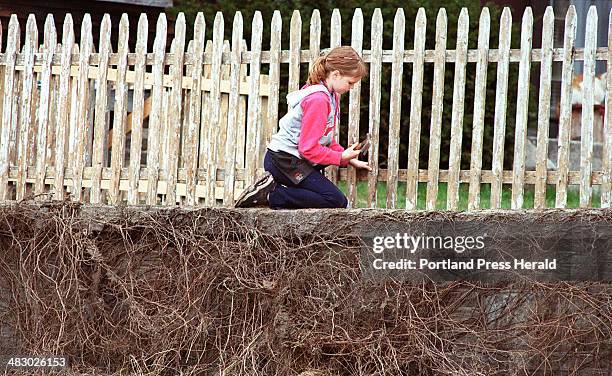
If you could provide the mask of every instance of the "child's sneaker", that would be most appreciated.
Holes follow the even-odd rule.
[[[270,172],[266,172],[263,177],[244,190],[238,199],[235,204],[235,208],[245,208],[261,206],[268,206],[268,194],[274,190],[276,184]]]

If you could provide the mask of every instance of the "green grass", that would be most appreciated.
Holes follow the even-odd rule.
[[[357,187],[357,208],[366,208],[367,186],[367,182],[359,181]],[[459,193],[459,210],[463,211],[467,210],[469,185],[466,183],[460,184]],[[447,183],[440,183],[436,207],[438,210],[446,210],[447,192]],[[382,208],[386,207],[387,186],[385,182],[379,182],[377,186],[377,207]],[[490,184],[481,184],[481,193],[480,208],[485,209],[490,208],[490,199],[491,193]],[[417,197],[417,209],[424,210],[425,208],[427,183],[419,183]],[[568,189],[567,208],[579,208],[579,190],[572,188]],[[534,207],[534,190],[533,186],[526,186],[525,191],[523,208],[528,209]],[[504,185],[502,189],[502,209],[511,209],[511,185]],[[406,183],[399,182],[397,192],[397,208],[405,208],[405,201]],[[546,207],[555,208],[555,186],[548,185],[546,195]],[[596,208],[600,207],[600,195],[598,192],[593,194],[592,207]],[[346,182],[342,181],[338,185],[342,192],[347,194],[347,186]]]

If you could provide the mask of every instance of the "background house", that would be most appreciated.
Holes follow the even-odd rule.
[[[492,2],[502,6],[510,6],[513,10],[513,22],[519,22],[522,14],[527,6],[532,7],[534,18],[534,25],[533,48],[540,48],[542,33],[542,19],[547,6],[552,6],[555,14],[555,25],[554,46],[559,48],[563,47],[565,15],[570,5],[574,5],[577,15],[577,20],[575,48],[584,48],[585,42],[586,19],[588,11],[591,6],[596,6],[598,15],[597,47],[607,47],[608,43],[609,14],[612,7],[612,0],[493,0]],[[558,111],[561,88],[561,62],[553,62],[551,106],[551,127],[550,132],[551,136],[556,136],[558,132]],[[574,77],[579,80],[583,72],[583,61],[577,61],[574,65]],[[596,61],[595,75],[600,75],[606,71],[606,61]],[[595,114],[596,127],[602,127],[603,117],[603,108]],[[531,75],[534,86],[539,88],[539,72],[535,69]],[[575,101],[581,101],[579,82],[575,82],[576,87],[574,91]],[[577,104],[575,111],[573,123],[580,118],[580,108]],[[491,2],[482,0],[480,4]]]
[[[108,0],[104,1],[96,0],[86,0],[76,1],[72,0],[50,1],[27,0],[23,1],[0,0],[0,18],[3,38],[6,39],[9,20],[12,14],[16,14],[20,22],[22,37],[29,14],[35,14],[39,32],[41,36],[47,14],[53,14],[58,33],[60,37],[65,14],[69,13],[73,16],[75,36],[77,43],[80,39],[80,25],[84,15],[90,13],[92,20],[92,30],[94,41],[94,46],[98,46],[100,25],[104,14],[108,12],[112,21],[112,33],[111,37],[113,45],[115,45],[118,32],[119,21],[123,13],[128,13],[130,24],[130,44],[135,46],[137,28],[135,27],[141,13],[147,14],[149,22],[149,44],[152,46],[155,33],[156,21],[160,13],[166,12],[166,8],[173,6],[173,0]],[[173,23],[168,22],[168,34],[173,35]]]

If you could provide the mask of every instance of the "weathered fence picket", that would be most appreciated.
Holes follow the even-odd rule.
[[[299,11],[295,10],[292,15],[290,26],[290,46],[289,53],[290,57],[289,62],[289,74],[288,91],[290,92],[298,90],[300,86],[300,68],[301,54],[300,56],[301,48],[301,38],[302,20]]]
[[[480,204],[480,183],[482,167],[483,141],[486,92],[488,57],[490,32],[490,17],[488,8],[484,8],[481,13],[479,23],[478,46],[478,59],[476,69],[474,111],[472,131],[472,140],[471,153],[468,210],[475,210],[479,208]]]
[[[227,126],[224,162],[225,169],[224,194],[223,203],[228,206],[233,205],[234,201],[235,174],[236,168],[236,139],[239,126],[238,123],[238,96],[239,92],[235,90],[229,93],[227,122]],[[232,87],[239,87],[240,83],[241,56],[243,29],[243,19],[240,12],[236,12],[233,23],[231,51],[231,64],[230,83]],[[252,115],[248,118],[255,123],[249,123],[251,127],[257,128],[256,119],[252,119]],[[249,114],[254,110],[249,102]],[[256,154],[250,154],[255,158]],[[258,79],[256,84],[259,85]],[[249,159],[246,163],[250,163]],[[257,105],[253,103],[253,106]]]
[[[309,60],[308,64],[309,72],[314,63],[320,55],[321,27],[321,22],[320,13],[318,9],[314,9],[311,17],[310,26],[309,33],[310,31],[309,42]]]
[[[111,46],[110,44],[111,22],[110,17],[107,13],[103,18],[100,30],[100,36],[97,84],[95,94],[96,102],[94,114],[94,127],[92,157],[93,176],[91,180],[92,182],[90,193],[92,203],[101,203],[101,188],[102,170],[104,162],[103,157],[103,153],[105,149],[104,144],[106,136],[106,118],[108,94],[108,84],[107,79]]]
[[[236,166],[236,171],[246,168],[246,160],[247,134],[248,130],[247,121],[247,107],[248,95],[238,95],[238,115],[237,123],[238,125],[236,137],[236,147],[237,147],[235,164]],[[239,79],[241,88],[247,85],[247,81],[248,65],[243,62],[241,62],[239,74]],[[245,180],[235,180],[235,189],[241,190],[244,189],[245,184]],[[258,124],[262,122],[262,116],[265,116],[263,108],[264,104],[260,102],[259,106],[261,106],[257,119]],[[244,38],[241,43],[241,51],[248,51],[248,46],[246,41]],[[263,158],[264,154],[260,151],[259,157],[261,158],[261,162],[257,161],[253,163],[257,166],[263,164]],[[249,84],[248,92],[251,92],[251,88]],[[261,79],[260,85],[264,83]],[[262,90],[260,86],[258,90]],[[260,144],[259,149],[262,148]],[[265,76],[259,78],[265,78]]]
[[[24,47],[25,53],[22,86],[19,121],[19,138],[17,154],[17,164],[18,168],[17,175],[16,200],[20,201],[25,197],[26,189],[26,183],[28,164],[28,154],[34,149],[29,136],[31,126],[32,88],[34,77],[34,59],[38,44],[38,32],[34,15],[28,17],[26,28],[26,35]]]
[[[391,89],[391,95],[389,123],[388,160],[387,196],[386,207],[392,209],[396,208],[397,198],[399,158],[400,117],[401,115],[401,100],[403,65],[403,61],[405,33],[405,19],[403,9],[397,9],[394,21],[394,33],[393,46],[394,56],[392,66]]]
[[[417,203],[418,176],[420,140],[421,130],[421,115],[423,84],[426,25],[426,17],[424,9],[420,8],[417,14],[415,24],[414,47],[414,56],[411,90],[410,122],[408,152],[407,180],[406,197],[406,210],[412,210],[416,209]]]
[[[11,16],[5,46],[0,45],[0,126],[0,201],[21,200],[33,194],[39,199],[63,199],[68,191],[72,200],[95,203],[178,204],[233,205],[236,196],[261,173],[267,145],[278,126],[281,87],[298,90],[308,65],[341,43],[341,13],[335,9],[328,25],[316,9],[310,17],[309,46],[302,50],[302,16],[298,10],[292,14],[287,47],[281,45],[282,22],[280,12],[274,12],[268,41],[260,11],[253,15],[249,44],[244,38],[241,12],[234,14],[231,44],[224,40],[224,17],[218,12],[212,25],[212,39],[205,40],[205,20],[201,12],[194,22],[194,39],[187,44],[185,15],[177,15],[172,42],[168,50],[166,15],[158,17],[153,50],[147,51],[148,20],[145,14],[140,17],[134,53],[129,52],[127,14],[119,20],[119,37],[111,38],[112,21],[108,15],[103,18],[95,47],[89,14],[81,22],[80,42],[76,43],[72,16],[65,15],[60,45],[51,14],[46,18],[43,35],[39,35],[33,14],[26,21],[23,46],[18,18]],[[371,142],[368,161],[373,171],[361,174],[351,166],[327,168],[325,174],[335,183],[344,179],[350,207],[360,206],[377,207],[377,190],[386,182],[386,208],[403,207],[398,198],[399,182],[405,182],[405,208],[412,211],[420,207],[419,183],[427,183],[425,209],[437,209],[440,185],[447,183],[446,209],[461,210],[459,185],[469,183],[467,210],[477,210],[488,205],[481,202],[481,185],[491,184],[490,208],[501,208],[503,186],[512,184],[511,208],[522,209],[529,188],[533,185],[534,209],[545,209],[547,186],[556,187],[555,208],[568,207],[568,191],[579,187],[579,207],[592,207],[600,191],[602,208],[612,205],[612,99],[606,96],[601,170],[595,170],[594,155],[595,61],[604,59],[612,71],[612,51],[596,45],[598,15],[594,6],[587,14],[585,48],[575,48],[577,17],[574,6],[569,6],[565,19],[563,47],[553,47],[554,15],[551,6],[544,13],[541,45],[531,46],[534,16],[528,7],[523,15],[519,49],[511,48],[512,15],[507,7],[501,14],[498,46],[489,48],[492,19],[486,7],[480,14],[477,49],[468,49],[469,15],[466,8],[459,14],[457,46],[447,51],[447,12],[442,8],[437,12],[434,50],[427,50],[426,10],[416,12],[413,48],[405,48],[406,19],[401,8],[395,14],[392,50],[383,49],[383,12],[375,8],[370,21],[371,38],[369,49],[364,48],[364,13],[356,8],[352,17],[350,44],[369,66],[369,98],[365,98],[360,81],[341,102],[349,123],[340,122],[333,136],[344,146],[360,140],[363,100],[367,100],[367,119]],[[570,164],[573,64],[584,61],[579,170]],[[528,117],[531,62],[540,63],[538,100],[537,136],[534,171],[526,168]],[[442,140],[445,73],[454,65],[450,143]],[[560,94],[557,160],[549,161],[551,96]],[[465,104],[468,63],[475,63],[474,104]],[[425,108],[431,109],[428,150],[421,150],[422,115]],[[493,132],[491,168],[483,167],[484,135]],[[487,97],[487,70],[496,64],[495,99]],[[554,93],[552,81],[553,62],[561,62],[561,93]],[[473,115],[469,151],[464,145],[464,115]],[[503,170],[506,141],[514,151],[512,171]],[[517,91],[509,88],[510,67],[516,65],[519,71]],[[427,71],[433,73],[432,97],[423,96]],[[404,64],[412,64],[410,88],[403,88]],[[449,168],[441,168],[441,154],[449,144]],[[517,113],[507,114],[508,100],[517,97]],[[329,25],[329,44],[321,40],[322,26]],[[382,87],[387,67],[391,71],[390,88]],[[506,124],[515,124],[514,137],[506,139]],[[281,82],[281,67],[288,67],[288,82]],[[388,106],[389,118],[381,120],[381,106]],[[469,170],[461,170],[461,160],[469,157]],[[410,95],[409,116],[407,104],[402,105],[402,95]],[[356,188],[367,179],[367,195]],[[382,91],[389,91],[389,103],[382,103]],[[612,75],[607,76],[607,91],[612,91]],[[486,116],[494,116],[491,130],[485,120]],[[607,39],[612,40],[612,23],[610,19]],[[425,155],[428,168],[418,168]],[[381,124],[388,125],[388,133],[381,133]],[[400,168],[400,161],[407,161],[406,168]]]
[[[115,89],[115,100],[112,139],[111,171],[109,195],[109,203],[115,205],[119,203],[120,199],[120,175],[124,164],[125,146],[125,133],[127,117],[127,97],[128,93],[126,79],[127,67],[127,58],[129,50],[128,40],[129,38],[129,23],[127,15],[125,13],[121,18],[119,28],[118,51],[117,79]]]
[[[330,29],[330,49],[341,45],[341,15],[338,9],[334,9],[332,13]],[[339,171],[338,166],[333,166],[333,165],[326,169],[326,175],[335,185],[338,181],[338,177]],[[333,129],[333,136],[336,142],[340,141],[339,140],[339,125]]]
[[[551,88],[552,66],[552,57],[554,30],[554,16],[552,7],[548,6],[546,10],[543,21],[542,58],[540,72],[540,85],[538,115],[538,120],[536,162],[536,170],[537,180],[535,185],[534,202],[534,207],[537,209],[545,208],[548,148],[550,113]]]
[[[69,156],[74,154],[76,146],[76,132],[78,109],[78,77],[77,76],[71,78],[69,83],[71,92],[70,101],[70,117],[66,137],[68,137],[68,146],[67,148]],[[72,64],[75,61],[79,61],[80,52],[79,45],[75,43],[73,46],[72,52],[73,56],[77,56],[77,59],[72,58]],[[70,75],[71,68],[68,66],[68,74]],[[70,64],[70,58],[66,63]],[[78,69],[77,74],[78,76]]]
[[[81,201],[82,195],[83,177],[85,162],[85,152],[86,148],[85,143],[85,139],[87,132],[86,128],[89,124],[87,117],[87,108],[89,104],[89,93],[88,73],[90,62],[90,57],[93,45],[92,27],[90,14],[86,14],[81,25],[81,36],[79,62],[77,111],[75,132],[72,136],[75,140],[74,155],[72,166],[72,197],[74,200]]]
[[[15,128],[12,122],[13,113],[12,109],[14,97],[11,95],[3,95],[3,105],[2,128],[0,138],[0,200],[4,201],[8,199],[9,190],[8,183],[10,164],[10,143],[11,131]],[[5,64],[3,93],[13,93],[15,82],[15,64],[17,51],[19,51],[19,38],[20,30],[16,15],[12,15],[9,22],[6,49],[4,54]]]
[[[138,24],[136,48],[135,47],[136,59],[134,70],[135,76],[135,82],[133,92],[133,110],[127,126],[131,128],[131,136],[129,169],[128,204],[133,205],[139,203],[139,188],[141,157],[143,136],[144,102],[144,75],[146,67],[145,62],[147,50],[148,34],[148,20],[145,14],[141,14]],[[149,149],[150,145],[146,148]]]
[[[601,190],[601,207],[608,208],[612,207],[612,95],[606,95],[605,104],[606,111],[605,116],[604,142],[602,154],[603,164],[602,162],[603,180]],[[612,45],[612,8],[609,15],[608,38],[608,47]],[[608,48],[607,65],[607,71],[612,73],[612,49]],[[612,74],[607,74],[607,93],[612,93]]]
[[[38,108],[37,137],[37,144],[36,149],[37,153],[36,164],[36,180],[34,186],[34,194],[37,196],[44,194],[44,189],[46,173],[47,151],[47,142],[52,140],[47,138],[47,130],[51,124],[49,115],[51,111],[51,87],[52,83],[51,72],[51,66],[52,60],[57,44],[57,38],[53,16],[49,14],[45,20],[44,33],[44,37],[42,71],[40,78],[41,84]]]
[[[277,130],[279,102],[280,80],[281,43],[282,19],[279,11],[275,11],[272,18],[270,36],[270,51],[269,70],[268,101],[267,118],[263,127],[264,131],[262,144],[267,145],[270,141],[272,136]],[[266,149],[262,148],[262,154]]]
[[[156,35],[153,47],[153,65],[152,69],[154,80],[151,91],[152,101],[151,114],[149,120],[148,136],[147,157],[148,178],[147,187],[147,204],[152,205],[157,204],[157,198],[160,162],[160,147],[162,142],[161,133],[163,94],[162,82],[163,78],[166,45],[167,23],[165,15],[161,14],[158,18],[156,28]]]
[[[557,171],[558,173],[556,191],[556,208],[565,208],[567,203],[567,190],[569,170],[569,164],[571,117],[571,95],[572,72],[574,61],[574,49],[577,19],[576,14],[575,7],[570,6],[565,19],[564,51],[562,69],[562,78],[560,100],[559,133],[558,138]]]
[[[71,149],[68,149],[67,138],[71,133],[71,124],[76,124],[76,119],[73,123],[71,119],[76,118],[76,103],[77,87],[75,79],[70,77],[70,73],[72,56],[72,52],[78,48],[74,43],[73,19],[69,13],[65,18],[63,26],[61,62],[61,71],[59,80],[59,92],[65,93],[65,95],[58,96],[59,102],[57,106],[56,125],[57,131],[55,152],[54,199],[59,200],[64,200],[64,185],[66,150],[70,153]]]
[[[444,78],[446,49],[447,27],[447,17],[446,12],[443,8],[439,10],[436,21],[436,29],[435,54],[432,101],[432,110],[430,129],[430,140],[428,166],[428,172],[426,202],[426,210],[432,210],[436,209],[436,205],[438,193],[441,135],[444,87]]]
[[[217,157],[218,149],[217,144],[220,131],[220,103],[221,97],[220,88],[221,80],[212,80],[212,86],[210,91],[208,108],[209,112],[208,118],[209,122],[208,129],[208,156],[206,170],[205,199],[205,204],[210,206],[214,205],[216,200],[215,195],[216,189]],[[224,26],[223,15],[219,11],[215,16],[213,32],[213,37],[211,77],[220,77],[221,71],[221,61],[223,45]]]
[[[15,71],[15,83],[13,86],[11,110],[13,115],[11,118],[11,127],[9,141],[9,163],[14,166],[18,165],[17,156],[17,147],[19,123],[19,117],[21,113],[19,105],[19,101],[22,87],[23,87],[23,71]],[[19,35],[17,44],[21,46],[21,35]],[[25,51],[25,46],[22,46],[20,53],[23,55]],[[14,184],[13,186],[13,192],[14,190]]]
[[[58,129],[57,108],[59,104],[59,75],[52,75],[50,78],[48,120],[48,125],[46,128],[46,150],[45,155],[46,157],[42,168],[44,171],[45,177],[43,181],[43,192],[47,186],[49,187],[44,198],[48,200],[54,196],[53,179],[54,174],[53,169],[54,164]],[[56,43],[54,47],[54,53],[61,55],[62,47],[60,43]],[[69,92],[65,92],[63,96],[69,96]],[[44,196],[40,196],[42,201],[43,197]],[[58,37],[56,33],[56,38]]]
[[[28,185],[28,191],[31,192],[33,187],[30,183],[32,182],[32,177],[35,185],[35,169],[37,154],[38,130],[39,112],[37,106],[32,104],[40,103],[40,95],[41,71],[35,70],[33,64],[33,75],[32,88],[30,102],[30,120],[31,124],[29,130],[28,139],[30,143],[30,149],[27,154],[27,169],[30,173],[26,173],[26,179],[30,178],[27,183]],[[44,44],[39,44],[34,51],[36,56],[43,56],[43,52]]]
[[[361,81],[355,83],[349,94],[349,112],[348,135],[348,141],[347,145],[351,145],[359,141],[360,100],[361,96]],[[362,55],[363,39],[363,15],[361,9],[357,8],[354,14],[352,24],[352,36],[351,45],[358,54]],[[347,196],[350,207],[355,207],[357,198],[357,182],[356,169],[349,165],[347,168],[347,187],[348,191]]]
[[[519,66],[518,88],[517,101],[513,170],[512,198],[511,205],[512,209],[522,209],[524,198],[525,151],[525,145],[527,137],[527,128],[528,114],[530,73],[532,40],[533,18],[531,8],[526,8],[523,16],[521,32],[521,60]]]
[[[188,144],[190,120],[191,116],[190,109],[195,90],[191,89],[187,89],[183,87],[182,94],[182,120],[180,128],[180,145],[179,172],[181,168],[187,169],[187,159],[192,156],[187,154],[189,148]],[[186,202],[187,188],[185,183],[185,189],[183,193],[182,185],[177,185],[177,189],[180,191],[177,195],[177,203],[185,204]],[[185,64],[184,71],[184,77],[191,79],[194,73],[194,64]],[[195,61],[197,58],[194,53],[194,40],[190,40],[187,45],[186,52],[186,56],[192,56]],[[196,82],[192,82],[192,86],[197,85],[197,79]],[[199,80],[203,80],[201,74]]]
[[[592,195],[591,176],[592,168],[593,146],[594,101],[595,77],[595,53],[597,34],[597,13],[595,7],[591,7],[587,15],[586,28],[589,32],[585,33],[585,49],[584,56],[583,85],[582,120],[581,135],[580,174],[580,207],[585,208],[591,206]],[[586,124],[591,126],[584,126]]]
[[[248,101],[248,106],[246,148],[246,170],[245,183],[250,184],[256,179],[257,167],[261,165],[263,161],[260,159],[262,155],[260,150],[261,146],[261,135],[262,129],[260,121],[261,119],[261,107],[262,103],[260,93],[260,63],[261,59],[263,20],[260,12],[256,12],[253,18],[252,25],[251,49],[253,56],[250,66],[250,79]],[[238,104],[239,97],[237,92],[232,99]],[[230,100],[230,106],[234,103]],[[242,127],[240,131],[244,133]],[[240,152],[245,153],[242,149]]]
[[[372,52],[370,66],[370,90],[369,113],[369,130],[371,137],[371,142],[370,151],[368,154],[368,162],[372,170],[368,176],[368,185],[367,206],[373,208],[377,207],[377,184],[379,168],[378,157],[379,153],[380,125],[381,89],[381,74],[382,62],[383,20],[381,11],[377,8],[372,17],[371,48]]]
[[[469,22],[469,17],[466,7],[461,10],[458,22],[456,51],[457,55],[455,67],[451,128],[451,141],[449,157],[449,169],[448,171],[449,179],[447,187],[447,208],[451,210],[457,210],[459,201],[460,169],[462,145],[463,123],[463,119],[465,104],[465,84],[468,42]]]
[[[191,73],[192,83],[192,87],[188,115],[188,125],[185,138],[186,194],[186,204],[192,206],[197,203],[196,192],[197,182],[198,152],[199,142],[198,135],[198,131],[200,127],[200,122],[202,99],[202,94],[201,90],[203,73],[204,50],[206,45],[205,40],[205,20],[202,13],[198,13],[195,23],[194,32],[194,42],[193,47],[195,55]]]
[[[221,91],[219,126],[219,137],[217,141],[218,145],[217,150],[217,158],[219,165],[225,167],[226,148],[228,136],[228,119],[229,99],[229,95]],[[231,64],[222,64],[220,79],[222,81],[229,81],[231,73]],[[224,40],[223,45],[223,54],[231,56],[232,50],[231,45],[229,40]],[[219,195],[223,196],[224,193],[219,190],[216,191],[215,196],[216,200]],[[219,186],[219,182],[217,181],[215,186]],[[228,173],[232,173],[228,171]]]
[[[175,34],[174,41],[175,45],[174,58],[170,67],[170,74],[172,78],[172,84],[168,117],[168,145],[169,147],[167,156],[168,162],[166,171],[166,205],[175,205],[177,201],[177,193],[176,195],[178,168],[180,151],[179,147],[180,143],[180,128],[182,116],[182,84],[184,60],[185,43],[186,23],[185,18],[183,14],[179,14],[175,24]]]
[[[210,103],[210,91],[206,91],[202,93],[201,106],[201,117],[200,132],[199,147],[198,162],[199,166],[207,166],[209,153],[209,147],[210,143],[208,140],[210,121],[209,117],[210,113],[209,107]],[[210,80],[211,68],[210,62],[203,65],[203,72],[204,80]],[[212,40],[208,39],[206,42],[206,46],[204,51],[205,55],[211,55],[212,51]]]
[[[499,38],[499,60],[497,66],[496,92],[494,122],[494,132],[492,162],[492,172],[495,177],[491,185],[491,201],[490,205],[492,209],[498,209],[501,207],[502,195],[503,171],[504,151],[506,124],[508,81],[512,20],[509,8],[505,8],[502,13],[500,25]]]
[[[162,104],[160,128],[161,141],[163,140],[160,145],[160,180],[159,193],[165,193],[166,191],[167,180],[169,140],[170,140],[168,126],[168,118],[170,110],[170,90],[165,87],[162,91]],[[166,196],[160,198],[167,206]],[[171,42],[170,51],[173,51],[174,42]]]

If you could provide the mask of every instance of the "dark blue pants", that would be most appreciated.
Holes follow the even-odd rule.
[[[264,159],[264,168],[271,173],[274,179],[277,184],[275,190],[269,194],[269,204],[272,209],[325,208],[346,208],[348,203],[347,199],[339,189],[318,170],[313,171],[309,176],[296,185],[281,172],[273,163],[270,154],[267,152]]]

